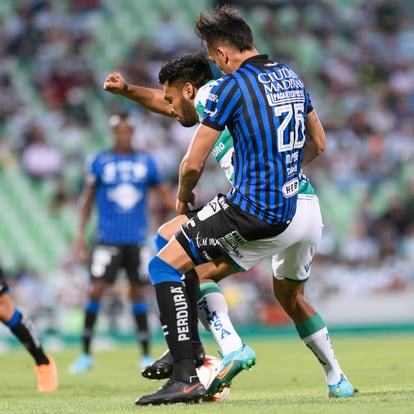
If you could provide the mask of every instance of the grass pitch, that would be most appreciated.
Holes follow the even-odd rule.
[[[414,412],[414,360],[413,356],[414,333],[406,334],[332,335],[336,353],[342,367],[358,392],[355,398],[339,400],[326,399],[326,386],[321,368],[315,358],[299,339],[293,336],[266,338],[245,338],[247,343],[254,348],[257,354],[257,365],[250,371],[241,373],[233,382],[233,388],[228,398],[222,403],[183,404],[155,407],[138,407],[133,404],[138,396],[155,391],[164,382],[152,382],[141,377],[137,368],[138,352],[134,345],[121,346],[111,351],[98,351],[94,353],[95,369],[82,375],[69,375],[66,369],[77,355],[78,347],[53,353],[59,369],[60,389],[53,393],[37,393],[36,380],[32,361],[26,352],[19,348],[0,355],[0,413],[17,414],[65,414],[184,413],[243,413],[256,414],[267,413],[311,414],[370,413],[381,414]],[[206,342],[207,353],[217,356],[215,343]],[[163,344],[157,343],[154,347],[154,354],[163,351]]]

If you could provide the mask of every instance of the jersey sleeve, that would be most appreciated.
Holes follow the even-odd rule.
[[[229,121],[236,113],[240,109],[241,92],[236,81],[233,77],[227,76],[215,82],[207,98],[202,120],[202,124],[219,131],[223,131]]]
[[[211,153],[220,167],[223,169],[226,176],[230,183],[233,183],[234,169],[232,164],[233,144],[233,139],[227,127],[221,133],[218,139],[212,149]],[[210,94],[212,86],[215,84],[215,81],[211,81],[200,88],[196,96],[195,103],[195,107],[201,121],[203,118],[206,102]]]
[[[309,94],[306,90],[306,113],[309,114],[314,109],[312,103],[311,104],[311,99]]]

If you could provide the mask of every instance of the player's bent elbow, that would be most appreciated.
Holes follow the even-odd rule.
[[[324,143],[317,146],[317,155],[319,155],[323,153],[324,151],[325,153],[326,147],[326,142],[324,142]]]

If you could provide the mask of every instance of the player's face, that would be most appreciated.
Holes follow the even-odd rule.
[[[117,150],[122,152],[126,152],[130,151],[131,147],[131,142],[133,135],[133,128],[126,122],[121,121],[120,123],[113,128],[113,133],[115,144]]]
[[[194,106],[194,94],[189,94],[186,89],[170,85],[167,81],[164,85],[164,96],[166,101],[169,102],[172,108],[172,112],[175,117],[180,124],[185,127],[189,127],[194,126],[198,121],[199,123],[199,118]]]

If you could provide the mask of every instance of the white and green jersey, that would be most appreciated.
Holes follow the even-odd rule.
[[[211,152],[216,161],[224,171],[227,178],[231,184],[233,184],[234,170],[232,162],[232,158],[234,150],[233,145],[233,138],[226,127],[221,133]],[[211,89],[215,81],[211,80],[204,85],[199,89],[195,98],[195,108],[199,116],[200,122],[201,122],[203,116],[205,105]],[[317,197],[316,191],[315,191],[308,178],[303,174],[299,174],[299,190],[298,197],[303,198],[310,198]]]
[[[219,165],[224,171],[227,178],[231,184],[233,184],[234,170],[232,163],[233,147],[233,138],[226,127],[221,133],[211,152],[213,156]],[[214,82],[213,80],[205,84],[199,89],[195,98],[195,107],[201,122],[203,115],[206,101]]]

